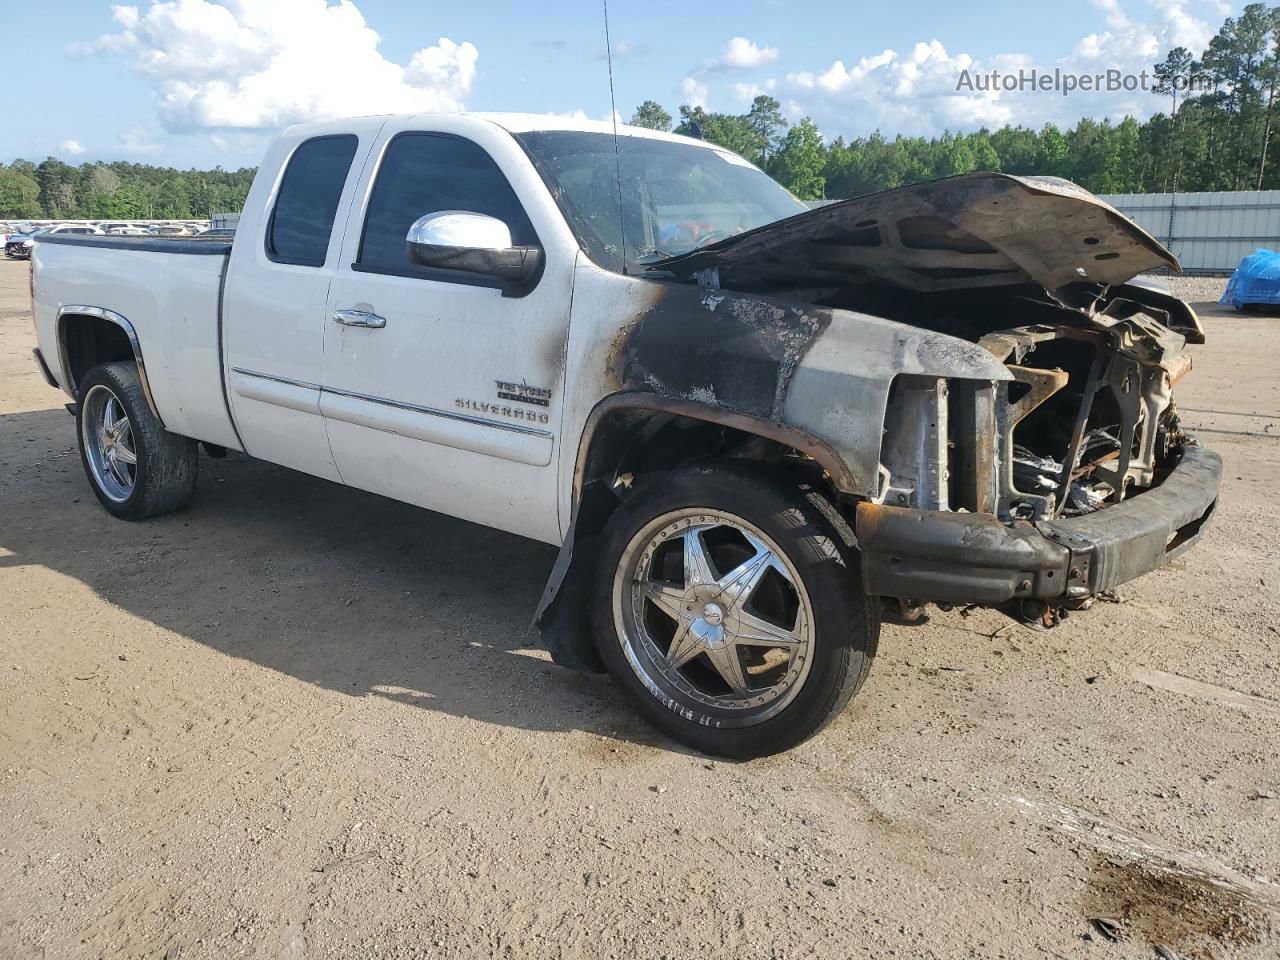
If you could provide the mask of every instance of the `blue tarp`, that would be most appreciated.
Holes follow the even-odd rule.
[[[1219,303],[1232,305],[1238,311],[1248,304],[1280,304],[1280,253],[1266,249],[1258,249],[1254,253],[1243,258],[1233,273]]]

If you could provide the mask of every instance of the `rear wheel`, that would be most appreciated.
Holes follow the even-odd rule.
[[[81,383],[77,427],[82,463],[97,498],[110,513],[124,519],[137,520],[173,511],[186,506],[194,492],[198,464],[196,441],[165,431],[147,403],[135,364],[115,361],[92,368]]]
[[[600,654],[616,680],[630,691],[644,714],[672,737],[707,753],[746,758],[785,750],[814,734],[840,712],[867,676],[878,638],[878,610],[861,591],[857,558],[848,528],[818,495],[734,466],[686,468],[642,480],[607,526],[594,612]]]

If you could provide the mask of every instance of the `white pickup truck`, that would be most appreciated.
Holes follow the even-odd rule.
[[[751,164],[717,146],[674,135],[537,116],[454,115],[369,118],[298,126],[280,135],[262,160],[234,240],[43,236],[33,246],[32,287],[40,369],[71,397],[86,474],[104,508],[122,519],[141,519],[186,506],[196,486],[198,444],[215,457],[228,449],[561,547],[535,620],[556,662],[580,669],[608,669],[648,718],[672,736],[706,752],[741,757],[783,750],[815,732],[840,711],[868,675],[883,611],[912,619],[929,603],[989,605],[1042,628],[1185,549],[1198,538],[1217,501],[1220,460],[1180,430],[1170,388],[1192,366],[1186,345],[1204,340],[1191,308],[1134,276],[1178,263],[1158,242],[1094,197],[1065,181],[978,173],[808,209]]]

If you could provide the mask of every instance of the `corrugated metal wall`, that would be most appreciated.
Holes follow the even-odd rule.
[[[1185,271],[1191,273],[1230,273],[1242,258],[1260,247],[1280,250],[1280,191],[1241,191],[1237,192],[1211,192],[1101,195],[1102,199],[1135,221],[1169,248],[1179,259]]]

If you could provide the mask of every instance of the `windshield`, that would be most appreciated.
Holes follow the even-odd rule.
[[[615,140],[611,134],[562,131],[540,131],[515,134],[518,141],[525,147],[588,254],[601,266],[623,271],[624,260],[640,273],[646,264],[680,254],[781,219],[808,211],[806,206],[760,170],[734,154],[721,149],[632,136],[619,136],[615,155]],[[619,214],[618,166],[621,170],[621,218]]]

